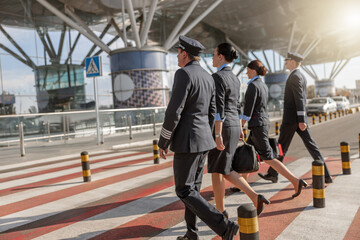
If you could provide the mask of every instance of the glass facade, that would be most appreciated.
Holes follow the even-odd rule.
[[[85,108],[85,99],[84,76],[84,67],[80,65],[60,64],[41,66],[35,70],[37,98],[39,112],[49,112],[80,109]]]

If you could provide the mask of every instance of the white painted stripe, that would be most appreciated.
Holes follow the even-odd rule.
[[[39,171],[61,167],[81,162],[81,158],[79,154],[79,157],[77,160],[71,160],[54,164],[41,166],[37,167],[30,167],[26,169],[18,170],[10,171],[12,172],[3,173],[0,175],[0,179],[14,176],[23,175],[25,174]],[[135,153],[136,152],[131,152],[113,153],[109,154],[93,157],[89,157],[90,162],[94,160],[98,160],[100,159],[112,157],[119,156],[119,158],[124,155]]]
[[[291,224],[279,235],[277,239],[333,239],[335,240],[344,238],[353,219],[360,205],[360,189],[359,185],[360,179],[360,162],[359,159],[352,162],[352,175],[339,175],[332,184],[328,185],[325,191],[325,208],[314,208],[312,201]]]
[[[162,134],[171,136],[172,132],[167,130],[163,128],[162,127],[161,134]]]
[[[47,217],[84,205],[91,202],[94,202],[113,195],[119,193],[141,186],[166,177],[172,176],[173,172],[171,166],[169,168],[143,175],[130,179],[109,185],[65,198],[22,211],[7,215],[0,219],[0,232]],[[64,234],[67,232],[66,228],[61,228],[64,230]],[[126,211],[130,211],[131,210],[125,207]],[[113,219],[109,219],[108,221],[113,221]],[[171,156],[168,160],[172,160]],[[147,204],[143,204],[142,208]],[[86,230],[89,231],[90,227]],[[59,237],[54,239],[60,239]],[[103,221],[107,220],[102,219]]]
[[[83,179],[84,178],[80,177],[60,182],[50,185],[45,186],[47,187],[40,187],[32,189],[28,189],[28,190],[15,193],[0,198],[0,205],[4,205],[28,199],[29,198],[34,197],[53,192],[71,187],[74,187],[83,184]],[[113,176],[123,174],[128,172],[133,171],[146,167],[152,166],[154,162],[144,162],[127,166],[125,167],[113,169],[94,174],[92,176],[92,181],[104,179],[110,177],[108,176]],[[128,159],[134,160],[142,158],[144,156],[140,157],[135,156],[133,157],[128,157]],[[149,152],[146,156],[153,156]]]
[[[46,163],[55,162],[59,160],[61,160],[80,157],[80,153],[76,153],[78,154],[74,154],[59,156],[52,157],[43,159],[30,161],[12,164],[1,166],[1,170],[6,170],[20,167],[29,166],[41,163]],[[100,154],[112,153],[114,151],[108,150],[100,150],[102,151],[97,151],[91,152],[93,151],[88,151],[89,155]]]
[[[5,189],[25,184],[28,184],[44,180],[52,179],[53,178],[60,177],[64,175],[70,174],[78,172],[80,173],[82,172],[81,163],[79,160],[79,166],[64,170],[43,174],[26,178],[26,180],[22,179],[18,179],[11,181],[0,183],[0,189]],[[148,154],[144,154],[130,157],[123,158],[119,158],[102,162],[96,163],[90,165],[90,169],[95,169],[122,162],[137,159],[148,157],[150,157],[153,155],[150,153],[146,153]]]

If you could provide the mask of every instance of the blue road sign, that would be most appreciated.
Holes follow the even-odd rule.
[[[86,77],[93,77],[102,76],[102,66],[101,57],[99,56],[96,56],[92,57],[86,58],[85,64],[86,68]]]

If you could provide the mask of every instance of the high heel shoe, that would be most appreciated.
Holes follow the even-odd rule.
[[[308,186],[307,182],[303,181],[305,180],[300,179],[299,181],[299,185],[296,193],[292,195],[292,198],[294,198],[300,195],[301,191],[303,187],[307,187]]]
[[[270,205],[270,201],[262,195],[260,194],[258,195],[257,204],[257,214],[258,216],[262,213],[265,208],[263,204],[264,204],[264,203],[268,205],[269,203]]]

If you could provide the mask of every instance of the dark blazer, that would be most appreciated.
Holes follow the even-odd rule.
[[[265,83],[259,78],[257,78],[251,82],[248,86],[245,94],[245,98],[244,115],[252,118],[248,122],[248,126],[249,128],[253,127],[269,125],[270,123],[266,109],[267,104],[268,100],[268,89]]]
[[[306,111],[306,83],[307,85],[306,79],[299,69],[295,69],[289,76],[287,80],[285,88],[284,101],[284,108],[283,119],[282,123],[290,123],[307,122]]]
[[[163,126],[158,144],[160,148],[165,150],[171,142],[170,149],[176,153],[194,153],[207,151],[216,147],[215,143],[212,136],[212,130],[216,112],[215,85],[212,76],[203,69],[197,61],[192,61],[183,68],[177,70],[175,74],[172,95],[166,111]]]
[[[241,113],[239,100],[240,94],[240,82],[238,78],[234,74],[231,69],[232,68],[228,66],[222,69],[222,70],[217,72],[212,75],[214,79],[216,88],[216,103],[217,113],[219,113],[222,120],[226,117],[223,123],[224,126],[240,126],[239,118],[239,114]]]

